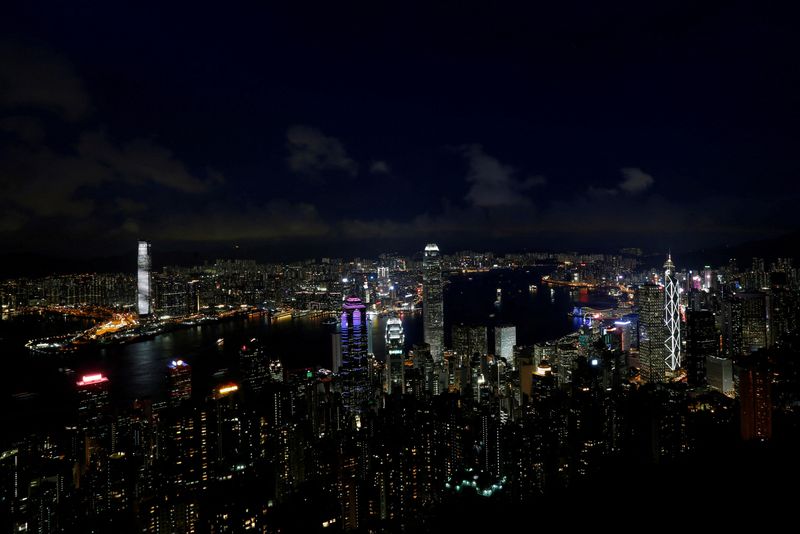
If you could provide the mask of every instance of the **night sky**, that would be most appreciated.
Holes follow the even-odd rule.
[[[432,2],[285,2],[291,7],[238,7],[229,2],[176,7],[138,2],[17,2],[0,16],[0,243],[5,254],[95,257],[134,253],[136,238],[153,240],[156,251],[214,256],[240,248],[263,259],[414,251],[433,239],[447,252],[459,248],[507,250],[558,249],[608,250],[623,246],[685,250],[777,236],[797,229],[800,116],[800,64],[797,9],[777,2],[696,1],[527,2],[525,7],[501,7],[498,3]]]

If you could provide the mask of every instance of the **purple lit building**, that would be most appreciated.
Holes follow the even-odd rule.
[[[361,299],[355,296],[349,296],[345,300],[341,317],[341,365],[338,372],[340,381],[343,405],[349,411],[355,413],[361,411],[363,403],[368,400],[370,386],[368,368],[368,322],[366,312],[366,308]]]

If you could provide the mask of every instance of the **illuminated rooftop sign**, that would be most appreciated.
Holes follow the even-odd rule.
[[[218,394],[221,395],[225,395],[239,390],[239,386],[235,384],[230,384],[220,387],[218,390]]]
[[[77,386],[83,386],[96,384],[106,382],[108,381],[108,378],[104,377],[101,372],[96,374],[83,375],[81,381],[77,382]]]

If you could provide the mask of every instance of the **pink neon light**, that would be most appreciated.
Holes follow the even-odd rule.
[[[96,374],[86,375],[82,375],[82,381],[77,382],[77,385],[80,386],[90,385],[104,382],[108,381],[108,378],[104,377],[101,372]]]

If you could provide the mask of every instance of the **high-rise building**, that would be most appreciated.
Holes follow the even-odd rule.
[[[495,342],[495,346],[494,353],[495,357],[503,358],[512,369],[514,365],[513,348],[516,344],[516,327],[514,326],[504,325],[506,326],[498,326],[494,328]]]
[[[186,401],[191,399],[191,368],[188,363],[181,359],[173,360],[168,363],[169,399],[171,406],[177,406]]]
[[[109,379],[100,373],[95,374],[83,375],[81,380],[77,382],[79,399],[78,410],[79,427],[83,434],[84,443],[83,450],[84,455],[81,460],[82,465],[88,465],[93,458],[103,455],[102,451],[108,451],[110,444],[110,426],[108,421],[110,408]]]
[[[706,368],[706,362],[709,357],[718,357],[720,345],[720,337],[717,331],[715,318],[713,312],[706,310],[690,310],[687,314],[687,378],[689,385],[698,386],[706,384],[707,373]]]
[[[470,358],[476,353],[483,357],[487,354],[488,347],[487,334],[487,328],[484,326],[471,326],[460,324],[458,325],[453,325],[452,332],[452,339],[453,349],[461,356]]]
[[[200,280],[195,279],[187,282],[186,292],[187,296],[187,306],[186,313],[191,314],[198,313],[200,308]]]
[[[639,311],[639,357],[641,368],[641,374],[644,379],[651,382],[664,382],[667,367],[666,363],[668,356],[666,341],[668,333],[664,317],[664,289],[660,286],[653,284],[645,284],[636,289],[636,300]]]
[[[765,441],[770,439],[772,434],[772,421],[771,380],[770,374],[762,361],[751,361],[743,362],[739,371],[739,390],[741,430],[741,436],[743,440],[758,440]]]
[[[242,386],[248,391],[257,393],[261,391],[269,380],[269,375],[268,360],[263,348],[255,344],[241,346],[239,353],[239,363]]]
[[[404,356],[404,334],[401,319],[394,317],[390,317],[387,322],[386,329],[386,350],[387,390],[390,394],[396,391],[403,394],[405,357]]]
[[[443,299],[443,292],[441,262],[438,244],[429,244],[425,247],[423,261],[423,300],[424,322],[424,341],[429,344],[434,361],[439,361],[443,358],[444,340]]]
[[[719,335],[714,314],[707,310],[688,310],[686,321],[686,359],[687,379],[690,386],[700,386],[706,384],[706,361],[709,356],[719,356]]]
[[[733,368],[733,364],[732,360],[724,357],[719,357],[709,354],[706,358],[706,368],[707,382],[710,388],[720,392],[730,397],[734,397]]]
[[[341,338],[341,363],[338,373],[341,386],[342,402],[344,407],[351,412],[360,412],[363,403],[368,400],[369,385],[368,374],[368,322],[366,312],[366,308],[361,299],[355,296],[346,297],[341,316],[340,330]]]
[[[137,291],[137,310],[140,317],[148,317],[151,313],[152,296],[151,293],[151,244],[146,241],[138,241],[138,248]]]
[[[673,371],[677,370],[681,365],[681,324],[680,303],[679,286],[674,265],[669,254],[664,266],[664,319],[667,332],[667,336],[664,342],[667,350],[666,361],[665,360],[666,367]]]
[[[337,374],[341,366],[342,360],[342,353],[341,332],[334,332],[330,334],[331,340],[331,371]]]
[[[730,296],[722,301],[722,351],[724,356],[729,359],[739,356],[743,354],[742,325],[743,320],[742,311],[742,301],[735,296]]]
[[[109,406],[108,378],[100,373],[95,374],[83,375],[81,380],[77,382],[79,397],[79,404],[78,408],[81,421],[85,424],[96,419],[99,416],[107,411]]]
[[[739,299],[742,304],[742,348],[745,355],[763,348],[767,347],[769,335],[768,329],[767,302],[766,294],[761,292],[746,292],[744,293],[738,293],[735,298]]]

